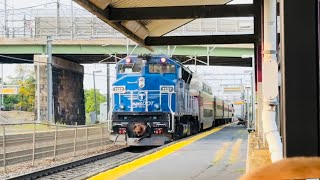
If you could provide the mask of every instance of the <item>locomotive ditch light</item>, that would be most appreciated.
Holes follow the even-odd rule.
[[[166,63],[167,59],[166,61],[166,58],[161,58],[160,62],[162,63]]]
[[[122,104],[119,105],[121,106],[119,106],[121,110],[124,110],[125,108],[126,107]]]
[[[118,129],[119,134],[126,134],[126,128],[119,128],[119,131]]]
[[[154,130],[154,134],[163,134],[163,129],[161,128],[155,128]]]
[[[160,105],[156,103],[157,104],[154,104],[155,109],[158,110],[160,109]]]

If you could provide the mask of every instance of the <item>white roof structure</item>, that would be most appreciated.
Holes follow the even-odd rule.
[[[228,38],[223,37],[216,37],[208,40],[208,37],[204,37],[198,38],[199,36],[187,38],[187,43],[184,37],[180,38],[178,37],[172,38],[169,36],[170,40],[166,39],[168,36],[164,37],[164,39],[153,39],[161,37],[178,28],[198,18],[231,17],[252,17],[254,14],[254,7],[252,4],[232,5],[225,5],[233,0],[173,0],[92,0],[73,0],[83,7],[117,30],[138,43],[143,46],[166,45],[177,43],[176,45],[183,44],[222,44],[223,41],[225,44],[246,43],[252,43],[254,38],[249,35],[240,35]]]

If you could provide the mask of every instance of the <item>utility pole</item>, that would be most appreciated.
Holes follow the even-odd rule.
[[[97,108],[98,110],[97,103],[96,91],[95,80],[95,73],[98,73],[102,71],[93,71],[93,78],[94,92],[95,106],[95,114],[96,120],[98,120],[97,115]]]
[[[107,64],[107,114],[109,113],[110,109],[110,104],[111,106],[110,99],[110,66],[111,65]]]
[[[52,120],[53,112],[53,95],[52,74],[52,38],[53,37],[49,36],[47,38],[47,53],[48,57],[47,66],[47,84],[48,88],[47,93],[48,91],[47,98],[47,113],[48,121],[54,123],[53,118]]]
[[[37,122],[39,123],[41,122],[40,115],[40,63],[38,60],[37,65]]]
[[[8,38],[9,37],[8,28],[8,19],[7,4],[7,0],[4,0],[4,11],[5,15],[4,19],[5,23],[4,25],[5,33],[5,37]]]
[[[39,123],[41,122],[40,117],[40,78],[39,80],[40,76],[40,70],[39,61],[37,64],[37,122]]]
[[[58,37],[60,34],[60,0],[57,0],[57,10],[56,14],[57,12],[56,16],[57,14],[56,23],[56,36]]]
[[[1,64],[1,83],[3,89],[4,83],[3,69],[3,64]],[[1,106],[5,105],[4,104],[4,96],[2,92],[1,94]]]
[[[95,108],[95,115],[97,121],[97,102],[96,93],[95,80],[95,71],[93,71],[93,78],[94,92]]]
[[[73,6],[73,0],[69,0],[71,1],[70,4],[70,13],[71,17],[70,15],[71,21],[71,39],[75,38],[74,37],[74,21]]]

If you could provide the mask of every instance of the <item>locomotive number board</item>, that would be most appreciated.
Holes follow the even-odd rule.
[[[174,91],[174,86],[160,86],[160,92],[163,93],[173,93]]]
[[[125,93],[126,89],[125,91],[125,86],[113,86],[112,92],[113,91],[115,93]]]

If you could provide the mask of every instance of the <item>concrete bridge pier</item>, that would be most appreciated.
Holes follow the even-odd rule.
[[[82,65],[60,58],[53,56],[52,61],[53,90],[53,116],[55,123],[72,124],[85,125],[85,106],[83,84],[84,72],[84,68]],[[40,121],[46,121],[47,119],[47,77],[47,57],[42,55],[34,55],[34,59],[35,71],[37,75],[37,68],[39,63],[40,76],[39,80],[40,88]],[[38,95],[36,90],[35,108],[36,118],[37,116],[37,99]]]

